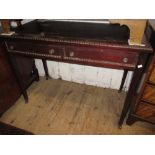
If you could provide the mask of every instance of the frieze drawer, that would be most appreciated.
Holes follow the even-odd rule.
[[[63,50],[64,49],[60,46],[44,44],[32,43],[19,41],[17,42],[10,41],[6,43],[8,44],[7,45],[9,52],[26,55],[30,55],[35,57],[39,57],[56,58],[62,58]]]
[[[149,121],[153,123],[155,123],[155,106],[148,104],[144,102],[140,102],[136,109],[136,112],[135,113],[142,118]]]
[[[80,61],[86,63],[93,63],[106,65],[107,64],[122,66],[126,66],[130,68],[131,66],[131,68],[135,66],[137,58],[137,54],[133,52],[126,52],[118,50],[104,48],[100,48],[78,47],[73,47],[69,46],[71,47],[66,47],[65,50],[64,59],[76,61]]]
[[[34,43],[23,41],[8,41],[7,43],[8,51],[14,53],[20,54],[26,56],[24,55],[28,55],[40,58],[46,57],[44,58],[49,59],[55,59],[55,58],[65,62],[70,62],[82,64],[86,65],[90,65],[103,67],[116,68],[125,68],[134,70],[133,69],[135,68],[137,61],[138,54],[134,52],[125,51],[121,50],[105,48],[94,47],[90,47],[77,45],[72,46],[64,45],[56,45],[41,43]]]

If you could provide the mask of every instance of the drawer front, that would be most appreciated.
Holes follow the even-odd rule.
[[[149,78],[149,80],[150,82],[155,84],[155,66],[154,66],[151,74]]]
[[[142,100],[144,100],[152,103],[155,104],[155,87],[151,85],[146,85],[142,98]]]
[[[16,53],[24,55],[28,55],[41,58],[43,57],[51,59],[54,58],[58,59],[62,61],[69,62],[84,64],[88,65],[112,68],[121,68],[134,69],[138,58],[138,54],[134,52],[125,51],[121,51],[116,49],[104,48],[91,47],[87,47],[75,45],[76,46],[62,45],[42,44],[37,43],[39,42],[33,42],[33,43],[26,41],[8,41],[7,44],[9,51],[9,52]]]
[[[136,113],[135,111],[136,115],[137,115],[146,120],[150,122],[155,123],[155,106],[151,105],[148,104],[144,102],[140,102],[136,109]]]
[[[65,59],[77,61],[86,62],[95,63],[106,64],[111,63],[115,63],[115,65],[125,66],[125,65],[130,67],[134,67],[135,66],[138,55],[137,54],[132,52],[128,52],[117,50],[112,50],[104,48],[105,49],[98,48],[80,47],[66,47],[65,50],[64,60]]]
[[[8,45],[9,52],[22,54],[34,56],[35,58],[35,56],[54,58],[61,58],[62,56],[61,57],[63,50],[63,48],[59,46],[52,45],[48,45],[36,43],[24,42],[20,41],[16,42],[12,41],[8,41],[10,42],[7,42],[7,47]]]

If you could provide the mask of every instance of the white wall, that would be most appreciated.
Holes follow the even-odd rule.
[[[59,78],[63,80],[70,81],[78,83],[90,85],[107,88],[118,89],[119,89],[121,81],[123,74],[123,70],[110,69],[104,68],[87,66],[72,64],[55,62],[53,61],[47,61],[48,69],[49,69],[49,73],[52,78],[57,79]],[[40,77],[41,76],[45,76],[44,70],[43,68],[42,61],[38,59],[36,59],[36,65],[39,70]],[[123,90],[127,91],[132,76],[132,72],[129,72],[127,76]]]

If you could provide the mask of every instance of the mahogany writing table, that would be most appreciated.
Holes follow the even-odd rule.
[[[124,73],[121,84],[120,89],[121,90],[123,86],[127,72],[130,70],[134,72],[128,92],[125,100],[124,105],[121,116],[119,122],[120,127],[128,111],[133,98],[138,88],[143,72],[148,61],[152,53],[152,48],[148,43],[145,47],[139,46],[132,46],[128,45],[128,41],[130,32],[127,26],[121,26],[118,24],[111,24],[95,23],[83,22],[48,20],[35,20],[31,22],[18,27],[12,30],[16,32],[12,36],[2,35],[0,37],[0,39],[5,42],[6,48],[11,61],[14,55],[19,55],[23,57],[38,58],[43,60],[44,67],[46,74],[47,79],[48,77],[48,69],[46,64],[46,60],[50,60],[69,63],[87,65],[91,66],[104,67],[118,69],[123,69]],[[20,81],[20,76],[17,71],[15,63],[12,63],[15,73],[18,77],[18,81]],[[28,101],[28,97],[25,89],[22,90],[25,100]]]

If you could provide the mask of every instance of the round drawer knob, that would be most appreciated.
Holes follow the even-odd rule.
[[[41,32],[40,35],[41,37],[45,37],[45,33],[43,32]]]
[[[13,50],[14,48],[13,44],[12,46],[11,44],[10,49]]]
[[[126,63],[128,62],[128,58],[124,57],[126,58],[123,58],[123,62]]]
[[[74,56],[74,52],[70,52],[69,56],[70,54],[70,57],[72,57]]]
[[[55,50],[54,49],[50,49],[49,52],[49,54],[54,54],[55,52]]]

